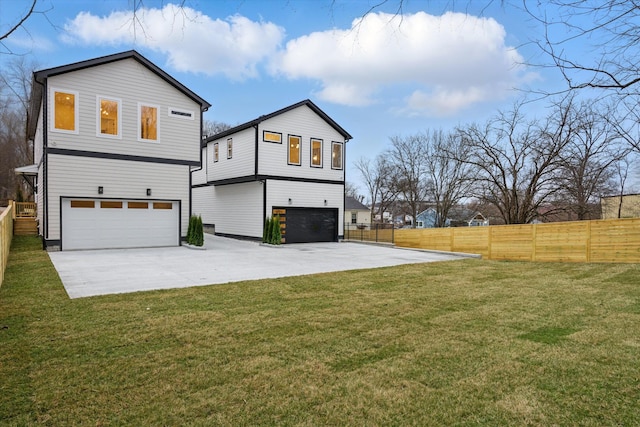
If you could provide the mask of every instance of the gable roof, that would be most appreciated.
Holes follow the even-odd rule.
[[[123,52],[114,54],[87,60],[65,65],[37,71],[33,72],[32,87],[32,93],[30,111],[31,123],[28,124],[28,134],[31,139],[35,133],[36,123],[41,106],[43,95],[44,81],[48,78],[54,76],[110,63],[127,59],[133,59],[144,66],[195,102],[200,105],[202,111],[206,111],[211,105],[207,101],[200,97],[189,89],[135,50],[130,50]]]
[[[350,196],[346,196],[345,199],[345,211],[348,210],[364,210],[369,211],[369,209],[356,199],[355,198]]]
[[[264,121],[292,110],[305,105],[317,114],[347,140],[352,139],[352,136],[325,113],[315,104],[311,100],[307,99],[281,109],[266,115],[263,115],[255,119],[226,130],[215,135],[209,136],[203,143],[203,147],[207,143],[227,136],[246,129],[255,126]]]

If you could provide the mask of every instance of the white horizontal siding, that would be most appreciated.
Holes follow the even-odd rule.
[[[215,222],[214,200],[215,194],[215,187],[211,186],[207,186],[205,187],[200,187],[192,189],[192,211],[194,215],[200,215],[204,224],[214,224]]]
[[[256,182],[238,184],[203,187],[194,189],[194,213],[202,215],[203,223],[214,224],[216,233],[261,238],[263,225],[263,184]]]
[[[110,198],[144,200],[181,200],[181,234],[185,237],[188,228],[189,204],[189,166],[150,163],[57,155],[48,155],[48,168],[48,239],[55,240],[60,238],[60,197]],[[103,194],[98,194],[98,186],[103,186]],[[151,196],[146,196],[146,188],[151,189]]]
[[[207,168],[207,173],[208,181],[212,181],[244,176],[253,175],[255,170],[255,131],[252,127],[239,132],[208,143],[207,158],[208,163]],[[227,140],[232,137],[232,158],[227,160]],[[219,143],[219,158],[218,162],[214,162],[214,144]]]
[[[337,181],[344,181],[344,170],[331,170],[331,141],[344,142],[344,137],[307,106],[304,105],[274,117],[260,123],[259,132],[259,174],[290,177],[297,177]],[[288,165],[288,135],[296,135],[302,137],[301,166]],[[311,167],[310,162],[311,138],[323,139],[323,164],[322,168]],[[262,134],[264,130],[282,133],[282,144],[267,142],[262,141]]]
[[[34,164],[40,164],[41,160],[42,160],[44,148],[43,147],[44,142],[43,139],[43,111],[40,107],[40,112],[37,121],[36,130],[33,141],[34,141]]]
[[[38,179],[35,196],[37,213],[39,235],[44,236],[44,199],[43,168],[43,164],[39,164],[38,171]]]
[[[296,182],[276,180],[267,180],[267,215],[269,215],[273,207],[297,207],[320,208],[338,208],[338,233],[342,235],[344,214],[344,186],[336,184],[326,184],[302,182]],[[291,198],[291,204],[288,203]]]
[[[48,86],[63,90],[71,90],[79,92],[76,108],[79,108],[79,134],[70,134],[50,131],[48,143],[51,147],[173,159],[199,161],[200,131],[200,109],[199,105],[144,66],[133,59],[123,60],[75,71],[48,78]],[[96,136],[97,113],[97,95],[122,100],[121,112],[122,134],[120,139],[106,138]],[[138,102],[158,107],[159,143],[138,141]],[[195,112],[193,121],[168,116],[168,107],[174,107]],[[52,100],[49,92],[49,124],[48,128],[51,129]]]

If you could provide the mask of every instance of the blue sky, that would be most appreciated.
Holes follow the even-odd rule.
[[[352,0],[187,0],[181,10],[166,0],[145,0],[134,25],[131,0],[38,0],[35,14],[0,46],[0,68],[17,53],[36,60],[41,70],[134,48],[213,105],[204,118],[235,125],[309,98],[355,137],[347,146],[347,180],[357,184],[360,176],[351,164],[361,156],[372,158],[387,147],[390,136],[414,134],[428,129],[449,129],[458,124],[482,122],[501,109],[507,109],[529,89],[560,90],[563,82],[557,72],[524,65],[540,61],[538,49],[528,41],[543,34],[528,15],[512,4],[500,1]],[[0,30],[3,34],[30,5],[31,0],[0,0]]]

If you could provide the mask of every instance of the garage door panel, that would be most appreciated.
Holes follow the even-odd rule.
[[[162,202],[165,208],[161,209],[153,209],[153,202],[139,201],[131,201],[132,207],[129,207],[129,202],[124,200],[120,201],[115,200],[95,200],[94,208],[86,201],[71,199],[65,199],[62,204],[62,250],[143,247],[175,246],[179,244],[179,211],[177,202]],[[147,209],[142,208],[146,203]]]
[[[337,209],[325,208],[286,208],[286,226],[285,243],[331,242],[337,241],[337,221],[338,213]]]

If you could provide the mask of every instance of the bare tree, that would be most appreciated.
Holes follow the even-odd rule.
[[[33,159],[33,150],[32,143],[26,138],[26,128],[29,117],[29,105],[31,93],[31,76],[36,65],[23,57],[17,56],[7,63],[6,70],[0,76],[0,159],[0,198],[14,198],[18,194],[26,193],[31,189],[23,185],[24,183],[18,180],[14,173],[14,168],[32,163]]]
[[[496,118],[488,121],[484,127],[473,125],[459,128],[458,132],[469,148],[468,157],[459,159],[478,169],[478,197],[481,201],[495,206],[506,224],[519,224],[528,223],[540,216],[541,207],[552,198],[558,190],[557,179],[559,156],[571,132],[571,124],[566,106],[561,103],[554,106],[554,111],[546,122],[526,121],[521,112],[521,104],[516,104],[511,111],[499,113]]]
[[[13,33],[24,25],[29,18],[34,14],[35,7],[38,0],[32,0],[30,7],[20,16],[17,18],[17,22],[2,34],[0,34],[0,42],[6,39]]]
[[[386,154],[388,156],[393,168],[393,185],[407,207],[409,215],[413,218],[412,227],[415,228],[417,215],[424,205],[427,198],[429,185],[427,167],[427,155],[426,146],[423,139],[420,135],[410,135],[412,136],[402,137],[396,136],[391,138],[391,147]]]
[[[471,195],[475,179],[475,166],[463,160],[469,157],[469,148],[459,133],[445,133],[442,130],[424,133],[426,149],[427,175],[429,184],[428,191],[428,196],[434,204],[436,215],[435,227],[445,227],[450,210],[464,198]]]
[[[346,182],[345,185],[345,196],[350,197],[351,197],[362,203],[363,199],[364,201],[364,196],[361,195],[360,196],[358,186],[350,182]]]
[[[397,192],[395,187],[392,183],[392,176],[393,169],[391,164],[386,156],[379,154],[373,162],[366,158],[360,158],[354,165],[359,171],[369,194],[368,195],[371,206],[371,212],[372,220],[378,216],[382,222],[384,213],[389,210],[397,198]]]
[[[597,199],[612,191],[612,179],[614,175],[616,164],[628,154],[629,149],[621,144],[620,140],[613,127],[606,118],[611,115],[611,109],[607,108],[601,111],[597,111],[597,104],[593,101],[587,101],[577,105],[569,105],[570,111],[570,118],[573,122],[573,132],[561,154],[560,171],[561,194],[568,203],[568,208],[576,214],[578,220],[591,219],[597,212]]]
[[[552,65],[559,69],[567,84],[569,89],[592,88],[612,89],[621,94],[636,93],[635,88],[640,81],[640,67],[637,59],[640,54],[640,47],[638,40],[640,13],[640,4],[635,0],[624,1],[610,0],[595,2],[588,0],[551,0],[544,2],[529,2],[523,0],[523,5],[526,11],[544,26],[544,37],[536,41],[541,50],[550,58]],[[588,55],[573,48],[579,45],[588,46]]]
[[[203,138],[215,135],[222,132],[232,128],[232,126],[226,123],[213,120],[203,120]]]

